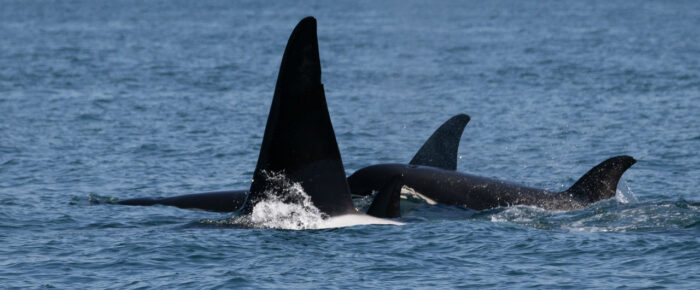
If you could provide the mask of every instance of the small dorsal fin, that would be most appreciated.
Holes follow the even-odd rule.
[[[604,199],[612,198],[615,194],[619,180],[625,171],[637,161],[630,156],[623,155],[610,158],[602,162],[590,170],[585,174],[572,186],[562,193],[569,194],[580,200],[588,203],[592,203]]]
[[[400,217],[400,202],[401,192],[404,182],[400,176],[396,176],[391,179],[379,190],[369,208],[366,214],[380,218],[396,218]]]
[[[356,212],[352,203],[351,196],[346,180],[345,173],[327,107],[323,86],[321,82],[321,69],[316,30],[316,20],[310,16],[300,21],[289,38],[282,60],[272,103],[248,199],[243,212],[250,212],[255,204],[263,198],[270,183],[268,175],[282,173],[289,181],[300,183],[306,194],[310,196],[312,202],[323,213],[333,216]]]
[[[465,114],[459,114],[449,119],[436,130],[424,144],[409,163],[412,165],[419,165],[435,167],[450,170],[456,170],[457,166],[457,155],[460,139],[464,129],[471,118]]]

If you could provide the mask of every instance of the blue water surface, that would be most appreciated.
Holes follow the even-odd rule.
[[[322,288],[531,288],[697,288],[700,283],[700,43],[700,1],[14,1],[0,2],[0,288]],[[419,204],[402,219],[406,226],[365,226],[319,230],[235,229],[211,221],[226,220],[231,215],[166,207],[131,207],[112,205],[108,201],[145,196],[151,197],[250,187],[281,57],[291,30],[303,16],[316,16],[327,101],[347,173],[380,162],[406,163],[437,126],[453,115],[464,112],[473,118],[464,131],[457,170],[553,190],[566,189],[591,167],[614,155],[630,154],[639,161],[621,179],[617,197],[580,210],[560,213],[531,207],[515,207],[476,212],[464,208]]]

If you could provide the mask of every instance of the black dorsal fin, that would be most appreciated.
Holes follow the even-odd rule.
[[[368,215],[380,218],[396,218],[400,217],[400,202],[401,192],[404,182],[400,176],[395,176],[380,189],[376,195],[367,212]]]
[[[585,174],[572,186],[567,190],[562,193],[569,194],[578,199],[585,202],[592,203],[604,199],[612,198],[616,192],[618,182],[624,172],[636,162],[634,158],[622,155],[610,158],[602,162],[590,170]]]
[[[456,170],[457,164],[457,155],[460,139],[464,129],[471,118],[465,114],[459,114],[449,119],[436,130],[424,144],[409,163],[412,165],[420,165],[440,168],[448,170]]]
[[[249,212],[256,203],[261,200],[270,183],[266,177],[270,174],[283,173],[288,180],[301,183],[304,190],[316,207],[324,213],[333,216],[355,212],[347,182],[343,165],[328,111],[323,87],[321,80],[321,70],[316,29],[316,20],[311,16],[300,21],[289,38],[282,60],[273,99],[249,196],[244,212]]]

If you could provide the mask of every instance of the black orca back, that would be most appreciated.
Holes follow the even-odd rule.
[[[247,191],[240,190],[230,191],[210,192],[182,195],[163,198],[136,198],[117,201],[117,204],[136,206],[145,206],[160,205],[173,206],[185,209],[198,209],[211,211],[228,212],[233,212],[237,210],[242,206],[246,199]]]
[[[328,111],[323,86],[321,82],[321,70],[316,31],[316,20],[308,16],[298,24],[292,33],[283,56],[274,95],[248,200],[245,207],[246,211],[250,212],[255,204],[263,198],[269,187],[268,175],[282,173],[289,181],[301,183],[304,190],[316,207],[324,213],[332,216],[355,212],[350,193],[345,176],[345,172]]]

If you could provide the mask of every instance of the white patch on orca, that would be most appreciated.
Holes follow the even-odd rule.
[[[403,196],[408,196],[416,199],[420,199],[425,200],[428,204],[432,205],[436,205],[438,203],[432,199],[429,198],[410,187],[404,185],[401,189],[402,198],[406,198]]]
[[[255,204],[250,215],[236,217],[234,222],[243,223],[254,228],[268,228],[294,230],[335,228],[352,226],[377,224],[384,225],[403,225],[403,223],[374,217],[361,213],[330,217],[320,211],[313,203],[310,196],[306,194],[300,183],[290,181],[281,174],[267,175],[267,179],[274,184],[264,194],[265,198]]]
[[[346,227],[361,225],[404,225],[404,223],[398,222],[392,220],[379,218],[364,214],[360,213],[355,214],[349,214],[340,216],[332,217],[323,220],[323,221],[318,228],[319,229],[335,228]]]

